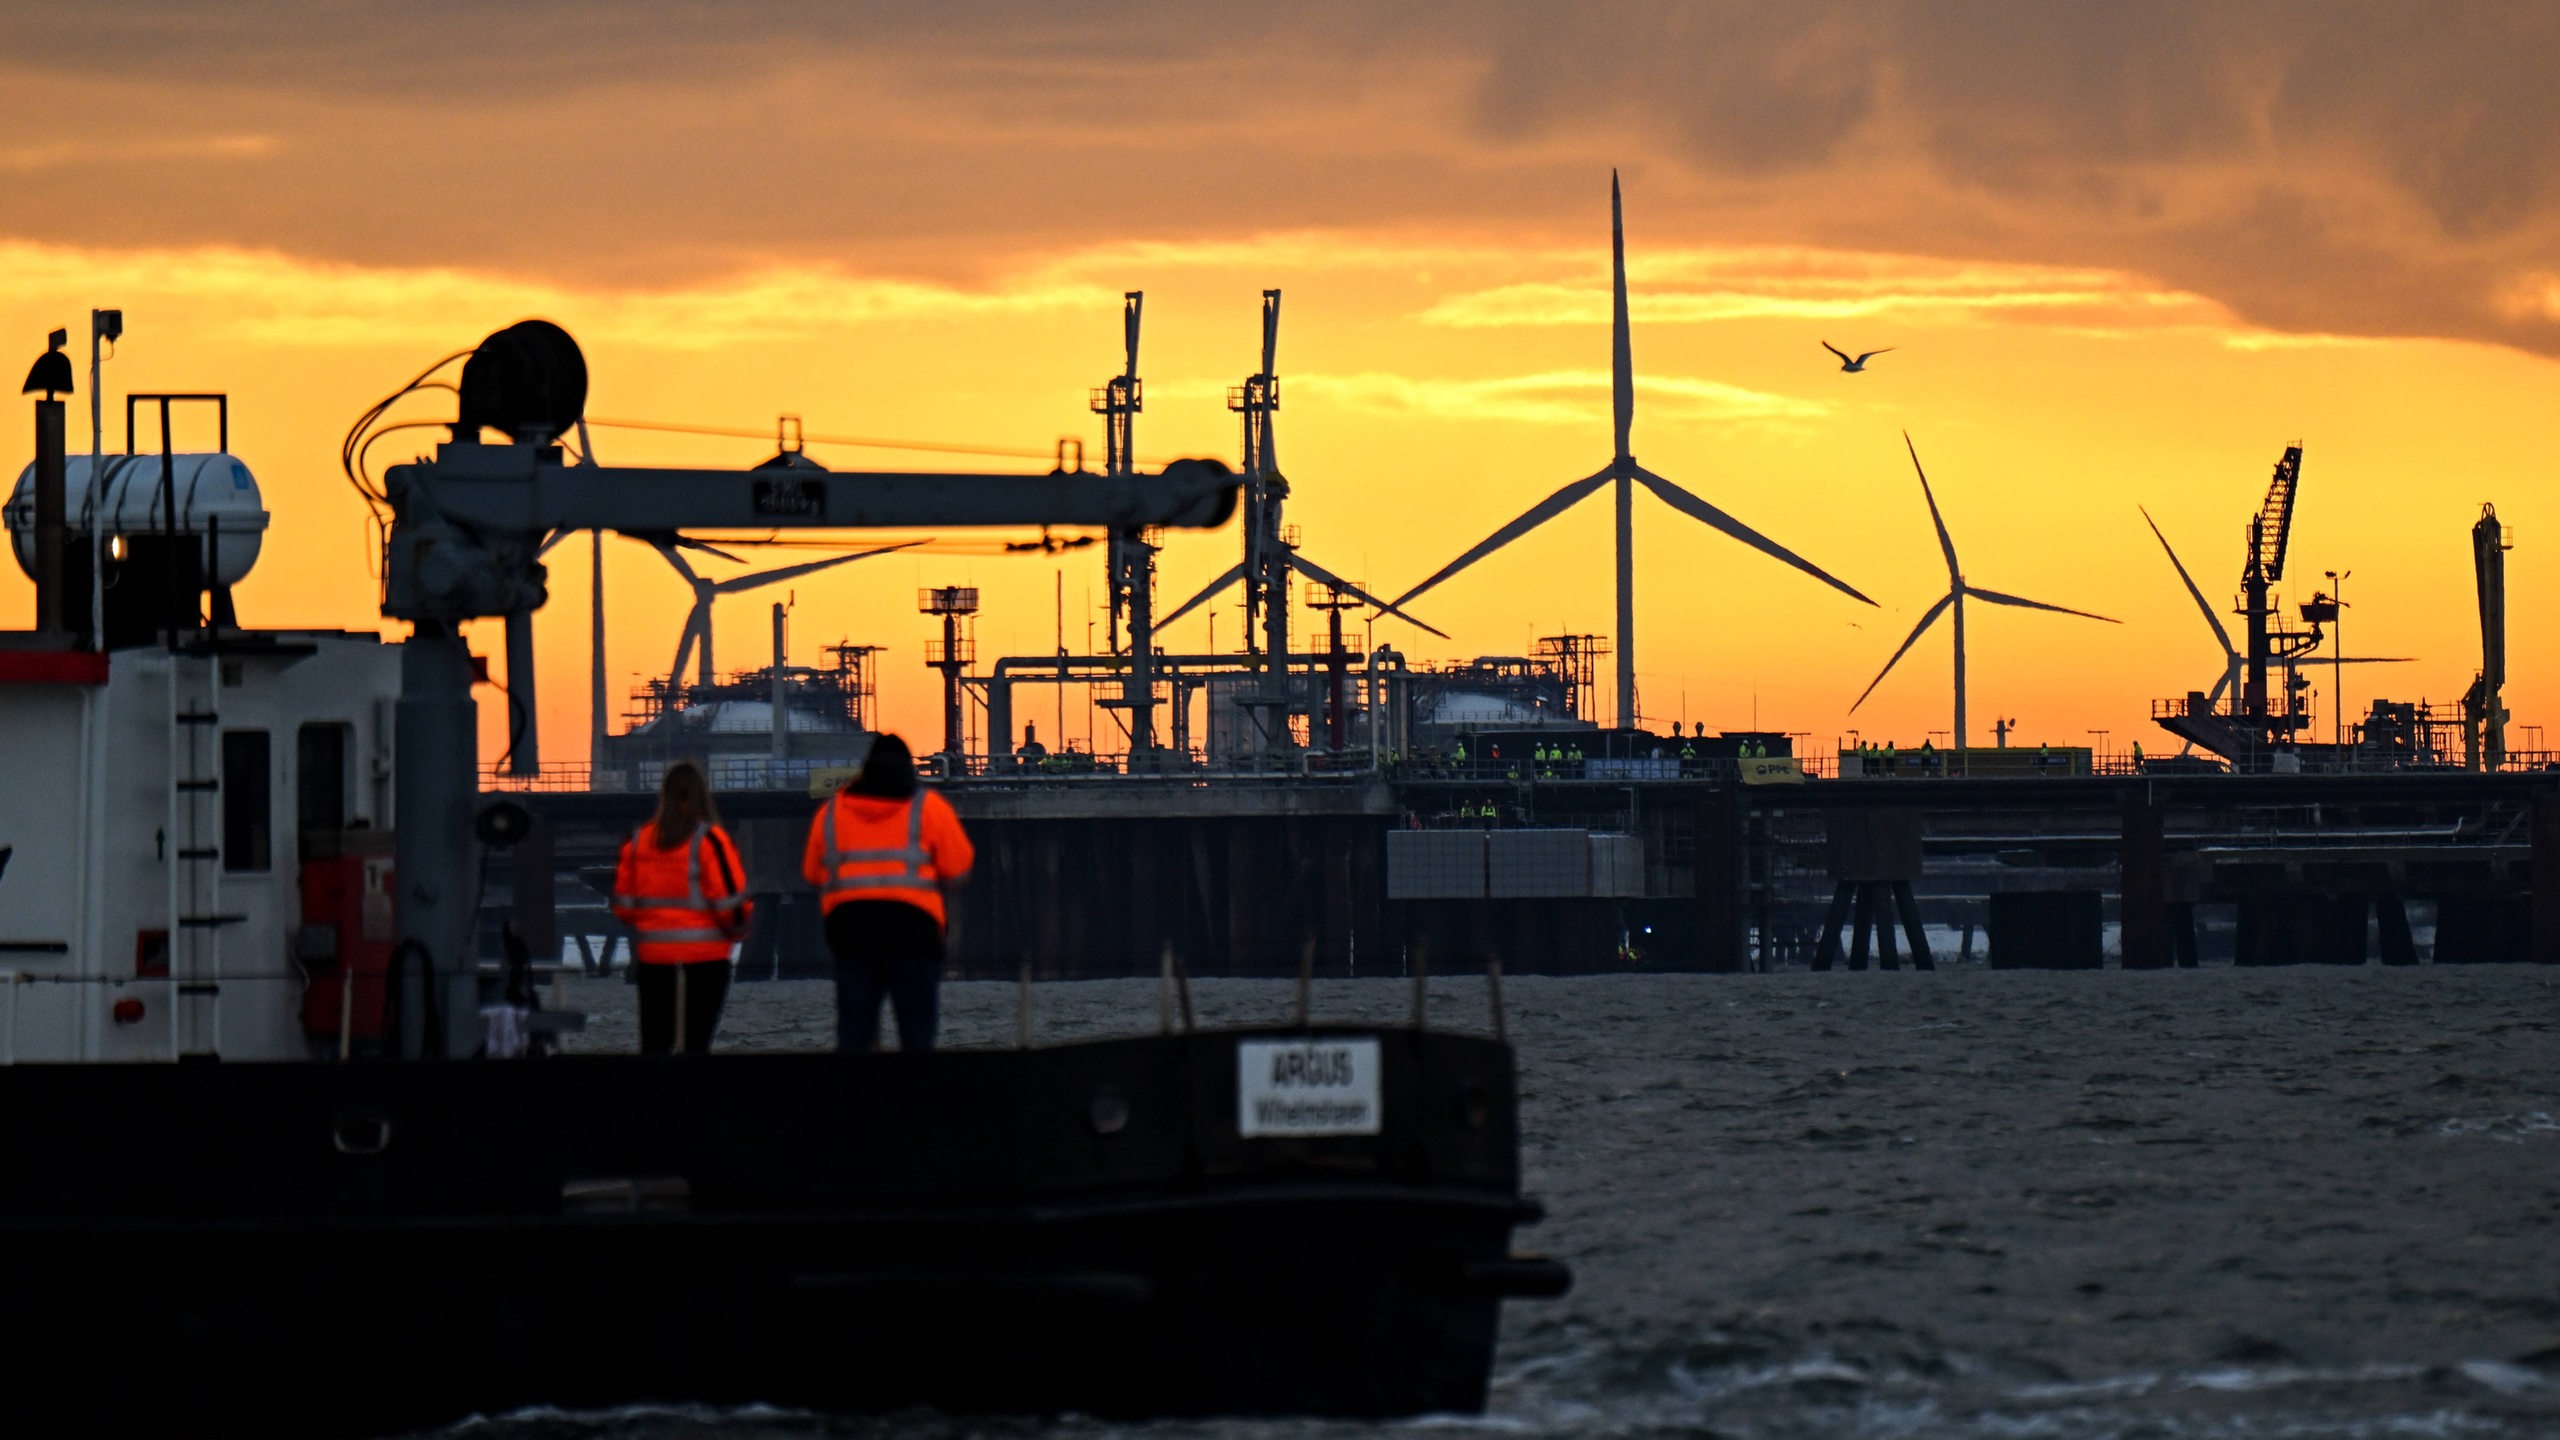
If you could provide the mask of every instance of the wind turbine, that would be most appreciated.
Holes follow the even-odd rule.
[[[2217,707],[2222,697],[2237,685],[2246,662],[2245,654],[2235,647],[2226,628],[2146,508],[2138,506],[2138,510],[2163,548],[2190,596],[2211,629],[2224,657],[2224,670],[2207,696],[2208,707]],[[2331,657],[2324,659],[2297,657],[2278,657],[2275,662],[2290,671],[2298,667],[2296,662],[2313,664],[2376,663],[2408,663],[2411,657]]]
[[[1850,708],[1853,714],[1895,665],[1942,614],[1953,610],[1954,750],[1961,757],[1967,745],[1967,684],[1964,604],[1968,598],[1995,605],[2046,611],[2114,623],[2122,623],[2107,617],[1974,586],[1963,575],[1952,540],[1940,514],[1914,446],[1905,431],[1904,438],[1919,478],[1948,573],[1949,589],[1925,613],[1885,666]]]
[[[670,675],[670,694],[681,694],[683,672],[699,644],[698,684],[709,687],[714,681],[711,611],[716,599],[821,571],[846,563],[907,548],[924,542],[909,541],[831,558],[760,571],[716,581],[701,577],[681,556],[678,547],[711,549],[698,542],[660,537],[649,542],[692,588],[695,601],[686,619]]]
[[[1286,667],[1286,572],[1291,570],[1445,640],[1447,634],[1399,609],[1401,600],[1392,603],[1375,597],[1303,557],[1283,536],[1280,512],[1289,488],[1277,465],[1274,414],[1279,407],[1276,354],[1281,292],[1267,289],[1262,310],[1262,368],[1240,387],[1230,405],[1245,415],[1243,469],[1248,490],[1243,524],[1245,557],[1156,623],[1166,626],[1240,582],[1247,582],[1247,645],[1251,646],[1257,611],[1263,611],[1272,643],[1266,647],[1275,674]]]
[[[1634,406],[1621,195],[1617,171],[1612,172],[1613,353],[1612,378],[1615,455],[1600,471],[1564,486],[1393,602],[1400,607],[1611,484],[1614,488],[1617,694],[1621,726],[1636,724],[1632,521],[1634,485],[1641,484],[1674,509],[1799,570],[1864,604],[1876,603],[1857,590],[1674,483],[1637,464],[1628,446]]]

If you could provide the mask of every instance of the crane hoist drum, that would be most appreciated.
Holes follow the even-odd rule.
[[[518,443],[543,445],[574,428],[582,417],[588,389],[588,370],[579,346],[563,328],[546,320],[528,319],[495,332],[481,342],[464,365],[459,390],[458,430],[467,438],[483,426],[505,432]]]

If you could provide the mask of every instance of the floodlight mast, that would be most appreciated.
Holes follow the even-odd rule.
[[[414,624],[404,645],[395,748],[397,820],[396,986],[400,1053],[409,1057],[469,1055],[479,1040],[464,1028],[476,1015],[473,819],[478,793],[477,717],[470,694],[475,672],[459,626],[474,619],[528,617],[548,600],[542,544],[554,532],[604,528],[647,537],[694,529],[825,529],[1074,526],[1119,530],[1147,526],[1215,527],[1235,513],[1238,481],[1218,460],[1178,460],[1157,474],[984,474],[567,467],[552,440],[574,424],[584,400],[583,362],[571,348],[576,385],[494,418],[476,409],[471,372],[465,372],[464,422],[432,458],[391,468],[384,481],[391,508],[382,614]],[[483,424],[514,434],[514,444],[475,444]],[[509,658],[531,670],[530,644]]]

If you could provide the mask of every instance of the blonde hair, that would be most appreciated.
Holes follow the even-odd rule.
[[[706,775],[699,765],[688,759],[671,764],[663,778],[654,822],[656,843],[662,849],[670,849],[685,842],[698,826],[719,824]]]

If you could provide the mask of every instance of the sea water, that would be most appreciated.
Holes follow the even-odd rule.
[[[2560,974],[2528,967],[2054,972],[1918,972],[1508,979],[1502,987],[1520,1068],[1525,1186],[1550,1212],[1516,1244],[1566,1260],[1578,1282],[1565,1300],[1508,1304],[1490,1413],[1380,1425],[1254,1421],[1143,1425],[962,1419],[922,1413],[844,1420],[770,1411],[637,1410],[492,1416],[448,1432],[504,1440],[1023,1436],[1294,1437],[2092,1437],[2487,1437],[2560,1435]],[[725,1048],[817,1048],[832,1039],[831,993],[823,983],[738,986],[720,1034]],[[1154,1029],[1160,1012],[1153,980],[1039,985],[1035,1033],[1042,1042]],[[1012,1044],[1018,997],[1012,985],[945,986],[946,1044]],[[1294,1003],[1290,982],[1201,980],[1193,987],[1201,1024],[1282,1022]],[[1411,986],[1393,978],[1318,984],[1318,1020],[1406,1023]],[[580,1048],[629,1047],[629,987],[581,980],[568,998],[597,1017]],[[1480,978],[1434,980],[1427,1017],[1436,1028],[1489,1029],[1491,995]]]

